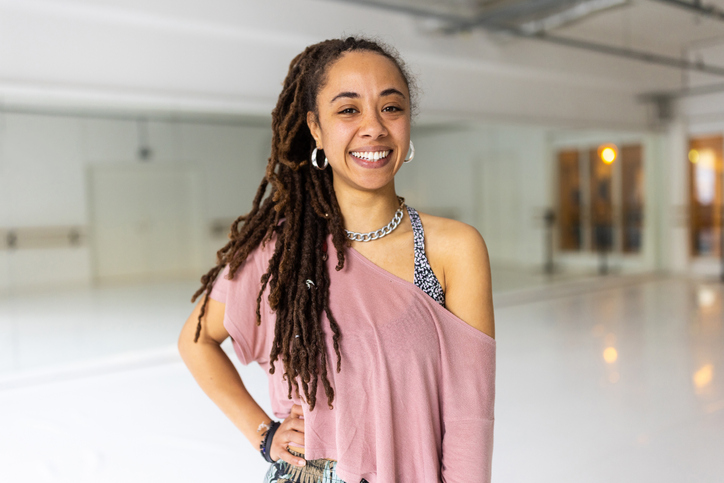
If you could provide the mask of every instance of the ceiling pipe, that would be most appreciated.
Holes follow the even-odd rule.
[[[448,27],[443,27],[443,31],[450,33],[478,28],[496,32],[503,32],[517,37],[548,42],[553,44],[595,52],[667,67],[696,71],[719,76],[724,76],[724,67],[708,65],[701,62],[693,62],[688,60],[644,51],[607,45],[543,33],[529,33],[515,27],[493,23],[488,20],[479,18],[472,20],[454,15],[440,13],[414,7],[386,3],[374,0],[336,0],[343,2],[397,12],[421,18],[427,18],[449,23]],[[679,0],[653,0],[665,2],[675,2]]]
[[[531,20],[520,24],[520,28],[524,31],[530,33],[536,33],[548,31],[569,24],[592,14],[616,7],[620,7],[628,4],[629,0],[587,0],[582,2],[578,2],[569,7],[540,19]]]
[[[688,2],[681,0],[651,0],[653,1],[676,7],[721,21],[724,21],[724,12],[713,5],[703,6],[700,1],[696,0],[693,2]]]
[[[516,22],[517,19],[539,15],[541,12],[557,10],[570,10],[574,5],[584,3],[579,0],[545,0],[523,1],[518,0],[509,4],[497,4],[485,9],[480,13],[471,19],[469,18],[463,20],[452,24],[446,29],[449,33],[454,33],[458,31],[466,31],[478,27],[495,26],[506,26]],[[528,30],[518,29],[522,31]]]

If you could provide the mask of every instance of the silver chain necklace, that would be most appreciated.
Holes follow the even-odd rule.
[[[400,202],[400,206],[395,213],[393,219],[385,226],[375,231],[364,233],[353,232],[345,229],[346,234],[348,239],[355,241],[366,242],[375,240],[386,236],[398,227],[403,217],[403,209],[405,205],[404,198],[398,196],[398,201]]]

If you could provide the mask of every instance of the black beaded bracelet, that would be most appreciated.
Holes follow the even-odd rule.
[[[272,443],[274,434],[281,423],[277,421],[272,421],[268,430],[264,433],[264,437],[261,442],[260,448],[260,452],[262,456],[266,461],[270,463],[275,463],[272,459],[270,454],[271,444]]]

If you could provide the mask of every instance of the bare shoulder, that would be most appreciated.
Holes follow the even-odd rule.
[[[426,244],[438,244],[444,247],[454,246],[463,243],[470,246],[470,248],[485,248],[485,244],[483,238],[475,227],[461,221],[457,220],[420,213],[421,220],[425,229]]]
[[[493,338],[495,337],[490,266],[488,251],[484,239],[475,227],[459,221],[425,214],[421,214],[421,220],[425,229],[426,251],[428,258],[443,286],[447,309],[464,321]]]
[[[489,270],[489,263],[487,247],[483,238],[476,228],[461,221],[420,213],[421,220],[425,231],[425,245],[428,258],[441,262],[441,267],[445,269],[446,283],[451,281],[447,279],[448,272],[467,267],[476,262]]]

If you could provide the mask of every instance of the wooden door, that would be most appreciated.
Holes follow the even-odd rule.
[[[722,217],[722,157],[723,139],[721,135],[704,137],[692,138],[689,143],[689,167],[690,207],[690,232],[691,252],[693,256],[718,256],[720,252],[720,242]]]

